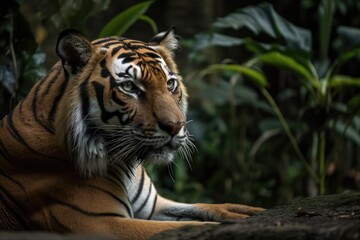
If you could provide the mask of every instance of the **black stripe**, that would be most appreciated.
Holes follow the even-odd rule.
[[[154,212],[156,206],[157,200],[157,194],[155,194],[155,198],[153,204],[151,212],[148,218],[148,219],[152,219],[151,218]]]
[[[13,165],[12,159],[10,155],[3,144],[0,138],[0,154],[9,164]]]
[[[8,125],[8,129],[13,138],[14,138],[26,148],[31,152],[38,155],[43,157],[52,159],[57,160],[62,160],[61,158],[53,157],[45,155],[37,151],[30,147],[24,139],[19,133],[15,127],[12,120],[12,114],[11,112],[8,116],[7,121]]]
[[[24,99],[22,99],[19,104],[19,111],[21,122],[25,125],[30,126],[30,125],[26,119],[25,118],[23,112],[23,107]]]
[[[128,172],[122,165],[119,166],[121,169],[126,175],[128,179],[132,179],[131,178],[130,174],[131,172],[132,176],[133,174],[131,170],[130,172],[129,174],[129,170]]]
[[[88,80],[89,82],[90,74],[85,81],[80,84],[80,94],[81,104],[82,118],[84,119],[88,116],[89,110],[89,98],[87,90]]]
[[[140,41],[136,42],[138,44],[136,45],[132,44],[130,45],[132,50],[137,50],[139,49],[144,50],[144,49],[148,50],[152,52],[157,52],[154,49],[148,46],[144,45],[144,43],[142,42],[138,42]]]
[[[117,172],[113,174],[116,174],[116,176],[122,176],[121,172],[119,172],[120,170],[121,169],[123,173],[127,176],[128,179],[131,179],[131,177],[128,171],[125,170],[127,169],[125,169],[120,165],[114,165],[114,167],[110,170]],[[122,181],[122,183],[124,186],[125,188],[125,185]],[[121,181],[120,178],[119,181]]]
[[[129,56],[124,58],[123,58],[121,62],[123,64],[125,64],[133,61],[134,60],[136,59],[134,58]]]
[[[137,213],[141,212],[145,206],[148,202],[150,195],[151,197],[151,193],[153,186],[150,182],[150,186],[148,194],[146,197],[145,201],[141,204],[140,208],[136,210]]]
[[[55,217],[51,211],[49,211],[49,214],[51,219],[56,225],[60,226],[61,230],[61,232],[69,232],[67,233],[73,232],[73,231],[62,223]]]
[[[107,43],[103,45],[103,47],[107,48],[113,45],[117,44],[121,44],[121,42],[120,41],[116,39],[116,41]]]
[[[3,171],[0,169],[0,175],[4,176],[6,178],[18,186],[24,191],[25,191],[25,187],[19,182],[8,175]]]
[[[3,188],[0,185],[0,202],[2,202],[4,204],[8,211],[10,211],[12,216],[14,216],[21,225],[22,226],[21,230],[30,230],[29,224],[27,222],[23,217],[26,216],[26,212],[22,207],[15,199],[12,195]],[[8,201],[12,202],[11,203],[10,205]],[[3,198],[6,197],[7,199]]]
[[[114,177],[121,182],[121,183],[124,187],[126,190],[126,187],[123,181],[119,178],[118,177],[118,176],[122,176],[122,174],[120,173],[118,168],[117,167],[113,167],[115,168],[110,169],[110,172],[112,175]]]
[[[125,165],[126,169],[127,167],[127,172],[130,173],[134,178],[134,171],[135,169],[131,162],[130,162],[126,164]]]
[[[106,37],[108,38],[98,39],[100,40],[96,40],[92,43],[95,45],[98,45],[104,43],[115,40],[118,40],[118,37]]]
[[[148,70],[144,69],[143,72],[143,74],[142,79],[146,80],[150,79],[148,77],[150,72]]]
[[[135,195],[134,199],[131,200],[132,205],[133,204],[137,201],[141,194],[143,188],[145,176],[143,175],[145,175],[144,172],[145,172],[143,167],[142,170],[140,184],[137,191],[136,195]]]
[[[112,91],[111,97],[113,101],[117,104],[121,106],[125,106],[127,104],[121,100],[116,96],[116,92],[114,91]]]
[[[52,103],[51,109],[48,116],[48,120],[51,125],[54,121],[54,117],[57,110],[58,105],[61,99],[65,92],[66,88],[68,84],[68,80],[66,79],[64,79],[64,81],[61,85],[59,91],[57,91],[57,94],[53,102]]]
[[[111,56],[113,56],[118,53],[118,52],[122,47],[123,46],[119,46],[114,48],[113,49],[111,53]]]
[[[43,94],[41,95],[43,96],[47,95],[49,93],[50,89],[57,80],[59,75],[60,74],[62,69],[64,69],[60,66],[57,67],[59,68],[55,68],[55,67],[49,71],[48,76],[43,80],[46,81],[48,83]],[[52,80],[47,80],[47,79],[50,75],[50,74],[55,71],[56,71],[55,75],[50,79]]]
[[[123,58],[135,57],[136,55],[136,53],[134,52],[126,52],[122,53],[118,56],[117,57],[118,59]]]
[[[131,72],[130,74],[130,69],[134,68],[132,67],[134,66],[130,65],[125,69],[125,73],[129,76],[132,76]]]
[[[157,59],[161,58],[159,55],[159,54],[152,52],[149,52],[142,54],[145,55],[149,57]]]
[[[95,82],[92,82],[92,84],[96,93],[97,100],[100,108],[101,108],[101,120],[105,123],[114,116],[118,118],[120,123],[124,125],[128,121],[123,121],[122,118],[123,114],[118,110],[117,110],[113,112],[108,112],[105,108],[103,96],[104,94],[104,86],[99,83]]]
[[[126,73],[120,72],[115,74],[121,78],[133,78]]]
[[[128,216],[133,216],[130,206],[128,206],[128,204],[124,201],[111,192],[102,188],[95,186],[86,184],[84,185],[90,188],[93,188],[106,194],[110,196],[117,201],[126,208],[126,210],[128,214]]]
[[[34,95],[32,102],[32,112],[36,121],[46,130],[49,132],[49,133],[54,134],[54,129],[51,128],[38,117],[37,112],[37,100],[41,86],[45,83],[45,81],[49,75],[47,77],[42,80],[37,84],[35,88]]]
[[[90,212],[80,208],[78,206],[55,199],[51,197],[48,197],[50,201],[51,201],[57,204],[64,206],[73,210],[81,213],[87,216],[96,217],[119,217],[124,218],[125,216],[121,214],[114,213],[108,212]]]
[[[106,59],[104,59],[100,62],[101,70],[102,68],[101,72],[101,76],[104,78],[109,77],[110,75],[110,73],[106,66]]]

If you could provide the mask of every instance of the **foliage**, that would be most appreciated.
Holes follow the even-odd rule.
[[[209,33],[199,33],[192,44],[191,58],[193,62],[210,58],[200,57],[210,47],[230,47],[245,55],[250,53],[250,60],[244,62],[244,58],[224,60],[225,64],[212,64],[198,74],[189,76],[194,83],[190,83],[196,96],[191,105],[203,104],[196,109],[202,112],[192,117],[198,122],[193,129],[195,136],[200,143],[198,160],[209,169],[208,163],[215,165],[217,177],[222,179],[217,187],[213,176],[199,177],[200,181],[208,181],[213,188],[224,189],[223,193],[234,196],[242,194],[238,199],[246,201],[262,198],[274,198],[283,201],[295,195],[326,193],[326,173],[328,166],[334,164],[341,172],[341,159],[336,159],[347,146],[354,148],[359,147],[360,131],[360,104],[358,95],[359,79],[342,67],[348,64],[355,64],[359,59],[359,29],[351,27],[338,26],[336,38],[331,38],[332,22],[336,8],[333,1],[322,1],[319,5],[320,37],[314,38],[309,30],[294,25],[279,15],[269,3],[261,4],[240,9],[216,21]],[[338,48],[337,57],[329,57],[328,48],[335,45],[347,48]],[[319,50],[312,45],[313,39],[320,39]],[[309,184],[306,172],[317,185]],[[336,191],[339,187],[332,188],[328,185],[327,192]],[[221,72],[220,75],[203,76],[215,72]],[[276,185],[280,185],[284,192],[275,189]],[[259,169],[266,169],[268,173],[261,173]],[[275,91],[271,88],[284,85]],[[199,82],[194,79],[204,79]],[[304,193],[303,188],[309,189]]]
[[[142,20],[146,22],[151,26],[154,33],[158,32],[156,24],[153,20],[144,14],[146,12],[153,2],[154,1],[146,1],[135,5],[127,9],[120,13],[108,22],[103,28],[98,37],[113,36],[111,35],[122,36],[126,32],[128,28],[132,25],[138,20]]]
[[[36,8],[37,18],[43,21],[51,21],[55,27],[55,28],[59,30],[69,28],[81,29],[84,24],[89,17],[94,16],[100,12],[108,9],[111,0],[57,0],[53,1],[45,0],[35,0],[34,4]]]
[[[0,105],[1,107],[0,116],[9,111],[11,107],[15,105],[19,98],[24,96],[31,85],[40,78],[45,75],[45,69],[40,65],[45,61],[45,56],[38,47],[33,35],[26,20],[19,10],[19,2],[14,0],[4,2],[1,8],[0,37],[1,54],[0,57]]]

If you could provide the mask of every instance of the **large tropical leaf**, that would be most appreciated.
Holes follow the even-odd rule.
[[[133,6],[125,10],[117,15],[105,25],[101,32],[100,31],[99,37],[111,36],[115,35],[116,36],[120,36],[124,34],[128,28],[141,18],[151,5],[154,1],[147,1],[140,3]],[[142,20],[144,20],[149,23],[149,19],[146,19],[142,18]],[[150,24],[152,28],[153,28],[152,24]]]
[[[214,24],[215,29],[221,29],[232,28],[236,30],[242,28],[246,28],[256,35],[261,34],[259,33],[265,34],[276,40],[283,40],[289,48],[310,52],[312,45],[312,38],[309,30],[298,27],[281,17],[270,4],[266,3],[255,6],[251,6],[241,9],[236,12],[232,13],[225,17],[218,19]]]
[[[359,131],[354,128],[354,127],[343,122],[342,120],[338,119],[336,121],[334,120],[329,121],[329,126],[331,127],[333,126],[335,132],[336,132],[340,135],[348,139],[353,141],[355,143],[360,146],[360,136]]]
[[[334,88],[351,87],[360,87],[360,78],[354,78],[349,76],[341,75],[334,75],[330,80],[330,86]]]
[[[210,73],[222,71],[230,71],[240,73],[248,77],[249,81],[250,80],[258,86],[261,87],[266,87],[268,83],[265,77],[262,73],[255,70],[249,67],[243,66],[244,65],[230,64],[213,64],[208,67],[203,71],[201,73],[202,76]]]
[[[345,26],[340,26],[337,30],[338,35],[340,39],[343,43],[344,45],[347,49],[351,49],[355,47],[360,47],[360,29],[358,28],[351,27]]]
[[[195,43],[193,47],[194,52],[195,51],[199,51],[206,48],[210,46],[215,46],[228,47],[241,45],[244,41],[241,39],[217,33],[210,34],[206,33],[200,33],[195,36]]]
[[[296,61],[296,59],[278,52],[270,52],[265,54],[264,54],[257,57],[258,61],[272,66],[289,70],[289,71],[294,73],[300,77],[301,78],[307,80],[307,81],[312,87],[316,89],[319,88],[319,82],[315,80],[310,71],[304,66],[300,63]]]

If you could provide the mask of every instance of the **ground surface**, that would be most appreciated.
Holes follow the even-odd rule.
[[[271,239],[282,240],[288,239],[295,240],[302,240],[309,239],[314,240],[327,239],[331,240],[336,239],[360,239],[360,193],[351,193],[347,194],[322,196],[310,198],[306,198],[285,206],[279,206],[233,224],[226,224],[197,227],[187,227],[182,229],[165,232],[153,238],[159,240],[190,239],[205,240],[215,239],[228,240],[232,239],[245,240]]]
[[[343,240],[352,239],[360,239],[360,193],[349,193],[347,194],[322,196],[304,199],[296,201],[289,205],[276,207],[260,213],[247,219],[241,220],[237,223],[232,223],[216,225],[207,225],[199,227],[186,227],[181,229],[164,232],[154,237],[153,240],[166,240],[187,239],[208,240],[212,239],[227,240],[258,240],[263,239],[290,240],[299,240],[312,239],[310,240],[339,239]],[[0,240],[88,240],[109,240],[113,238],[99,236],[77,235],[63,235],[35,232],[0,232]]]

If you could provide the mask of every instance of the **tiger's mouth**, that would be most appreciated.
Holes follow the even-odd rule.
[[[147,162],[158,163],[166,163],[173,162],[175,158],[175,156],[178,150],[178,146],[177,148],[171,147],[173,146],[164,145],[164,146],[156,148],[150,148],[148,149],[138,156],[139,160]]]
[[[176,156],[188,161],[191,157],[191,155],[196,148],[193,143],[193,139],[188,135],[187,131],[182,135],[172,136],[156,135],[150,136],[142,134],[143,133],[132,129],[127,129],[127,131],[122,131],[117,134],[103,134],[108,156],[110,162],[122,162],[126,163],[135,162],[160,163],[168,164],[174,161]]]
[[[114,140],[108,141],[112,144],[108,144],[108,154],[112,162],[120,162],[118,161],[126,162],[130,162],[137,161],[141,162],[158,163],[168,163],[174,161],[176,155],[179,150],[183,145],[180,143],[175,143],[170,139],[161,143],[158,142],[153,144],[146,144],[134,141],[128,142],[128,144],[120,144],[123,142],[115,141],[118,144],[113,144]]]

